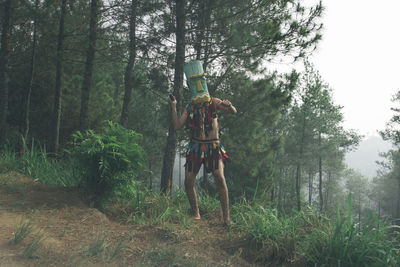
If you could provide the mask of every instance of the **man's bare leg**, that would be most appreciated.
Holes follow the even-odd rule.
[[[219,163],[218,169],[213,171],[213,174],[216,185],[218,189],[223,216],[224,224],[228,225],[232,222],[230,221],[229,202],[228,189],[226,183],[224,175],[224,165],[222,160],[220,160]]]
[[[197,197],[195,187],[196,177],[196,173],[194,172],[188,172],[186,169],[185,174],[185,190],[194,215],[195,220],[196,219],[200,219],[200,215],[198,205]]]

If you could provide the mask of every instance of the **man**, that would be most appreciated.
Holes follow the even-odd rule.
[[[230,226],[229,200],[227,187],[224,175],[224,170],[225,162],[228,158],[223,147],[220,143],[217,111],[220,111],[232,114],[238,113],[229,100],[221,100],[217,98],[211,98],[209,94],[201,62],[199,61],[192,61],[184,66],[184,71],[187,79],[187,83],[192,95],[192,102],[186,108],[180,118],[178,118],[176,107],[176,101],[174,97],[169,98],[172,110],[172,119],[175,130],[179,129],[186,123],[191,132],[190,141],[186,149],[185,180],[185,188],[195,219],[200,219],[199,211],[195,188],[196,176],[202,164],[206,167],[207,172],[212,172],[219,193],[223,216],[224,224]]]

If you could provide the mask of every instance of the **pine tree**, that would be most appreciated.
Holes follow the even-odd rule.
[[[1,40],[0,55],[0,144],[3,144],[5,141],[7,120],[8,108],[8,73],[9,45],[9,38],[11,26],[11,18],[12,6],[11,8],[12,0],[5,0],[3,4],[3,18],[1,22],[2,24]]]

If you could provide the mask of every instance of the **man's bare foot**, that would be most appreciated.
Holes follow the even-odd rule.
[[[202,217],[198,214],[196,215],[194,215],[194,219],[196,220],[200,220],[201,218]]]

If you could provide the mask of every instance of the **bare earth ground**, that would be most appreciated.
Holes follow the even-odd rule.
[[[69,188],[46,186],[14,172],[0,174],[0,266],[252,266],[241,257],[241,249],[235,249],[228,252],[232,246],[232,238],[227,230],[223,228],[219,219],[203,219],[199,221],[191,220],[187,229],[169,224],[140,226],[126,224],[110,219],[98,210],[90,207],[82,200],[77,188]],[[15,230],[19,229],[22,222],[31,222],[32,229],[23,241],[15,245],[11,244]],[[38,248],[35,252],[26,253],[29,247]],[[33,246],[35,240],[41,240],[38,246]]]

